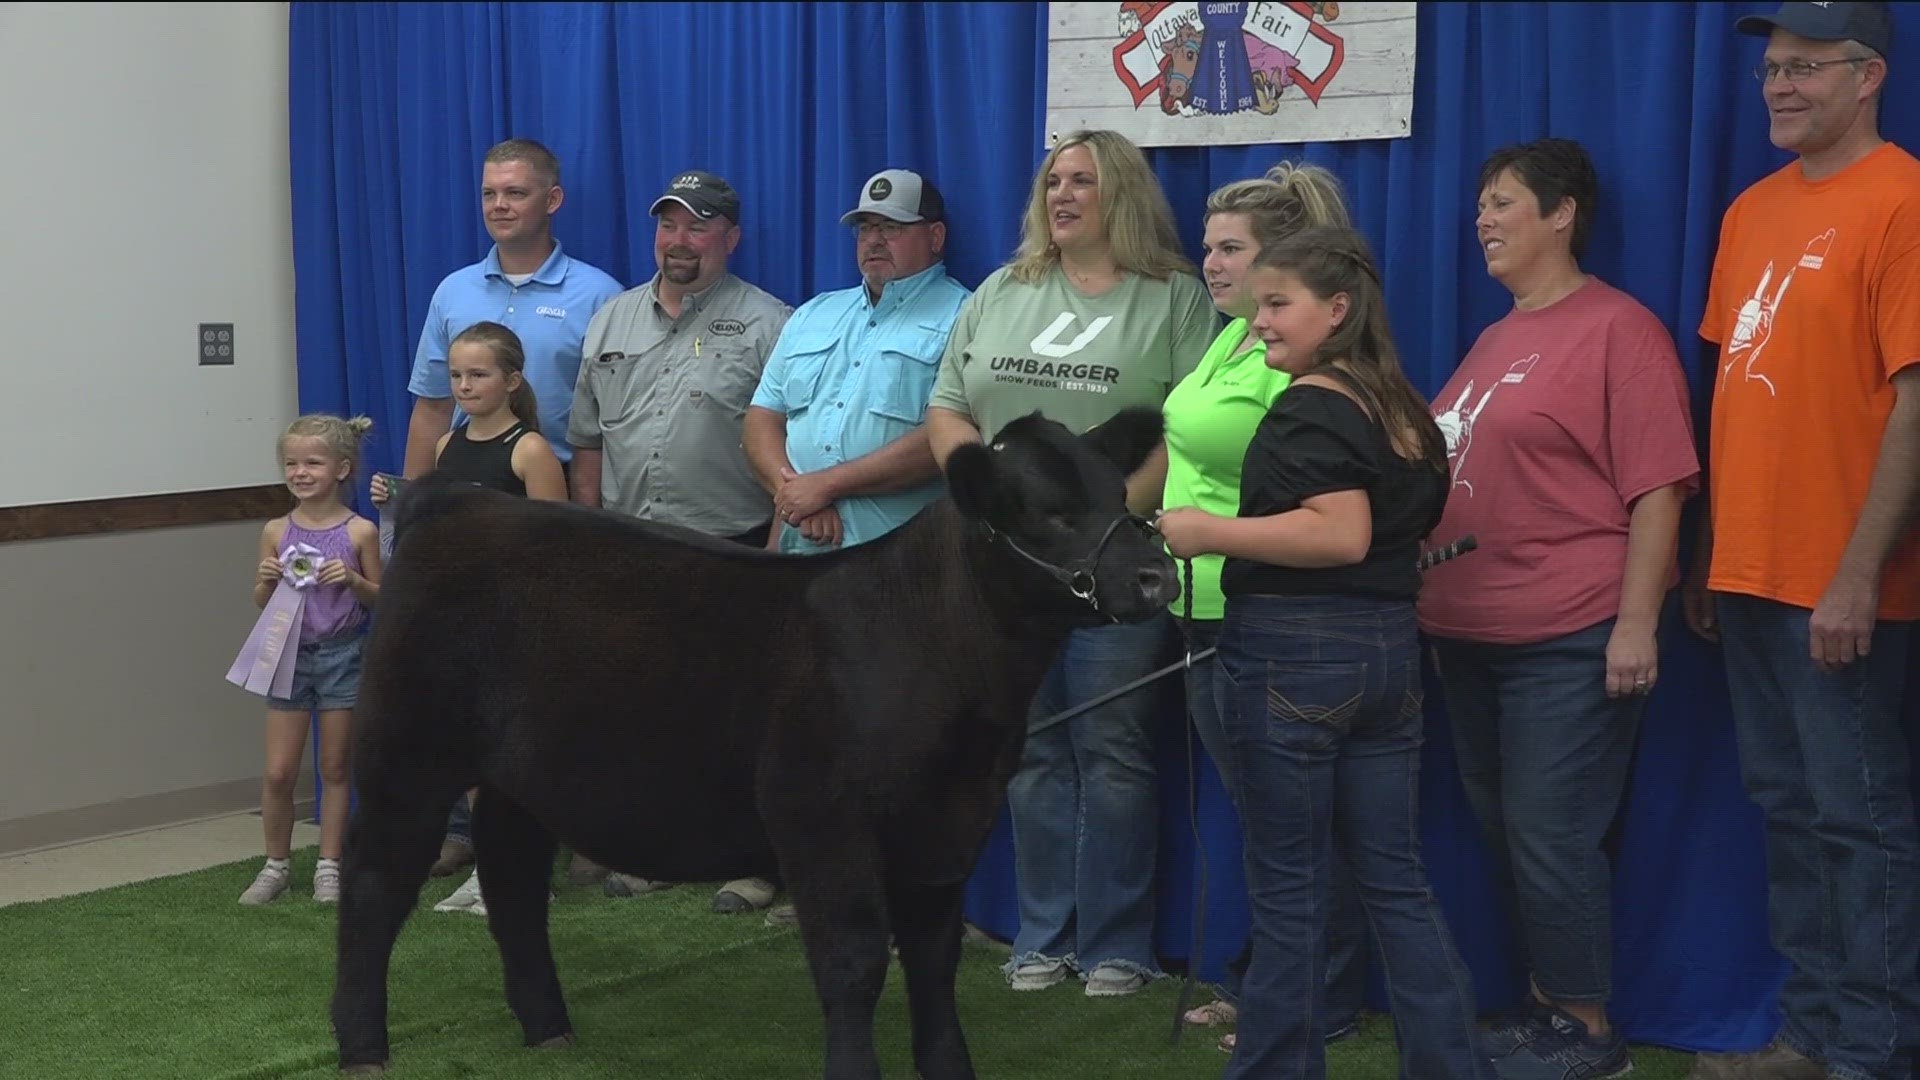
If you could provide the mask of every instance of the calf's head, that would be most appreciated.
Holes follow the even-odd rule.
[[[945,467],[948,489],[961,514],[982,527],[989,548],[997,552],[996,571],[1031,587],[1036,612],[1054,613],[1076,625],[1141,621],[1163,610],[1179,592],[1174,564],[1149,522],[1130,513],[1125,502],[1125,478],[1137,470],[1162,439],[1162,418],[1158,409],[1127,409],[1078,438],[1062,425],[1035,412],[1012,421],[981,445],[965,445],[952,452]]]

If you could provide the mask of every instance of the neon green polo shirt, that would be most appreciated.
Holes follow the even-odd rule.
[[[1235,319],[1216,337],[1196,369],[1174,387],[1163,404],[1168,468],[1162,507],[1194,506],[1211,513],[1230,517],[1239,514],[1242,460],[1258,425],[1291,377],[1265,365],[1265,343],[1248,333],[1247,319]],[[1225,601],[1219,584],[1224,556],[1209,554],[1192,559],[1194,619],[1223,619]],[[1184,614],[1184,599],[1176,599],[1170,609],[1176,615]]]

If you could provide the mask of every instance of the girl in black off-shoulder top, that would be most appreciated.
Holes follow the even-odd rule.
[[[1223,593],[1278,595],[1337,594],[1412,601],[1417,595],[1421,579],[1415,565],[1426,540],[1440,518],[1450,486],[1448,473],[1423,460],[1408,460],[1395,453],[1379,424],[1348,393],[1308,382],[1283,392],[1257,428],[1244,459],[1239,518],[1258,518],[1293,510],[1313,497],[1344,490],[1361,490],[1367,494],[1371,519],[1370,540],[1364,559],[1350,565],[1304,568],[1229,557],[1222,572]],[[1358,395],[1366,392],[1337,366],[1324,372]]]
[[[1296,376],[1257,428],[1244,459],[1239,515],[1228,519],[1191,507],[1167,509],[1159,524],[1175,557],[1211,552],[1227,556],[1221,585],[1226,599],[1218,650],[1225,749],[1220,763],[1243,825],[1245,869],[1252,908],[1252,958],[1243,980],[1234,1051],[1223,1080],[1279,1076],[1324,1078],[1326,927],[1335,843],[1353,876],[1381,951],[1406,1075],[1432,1080],[1491,1080],[1494,1074],[1475,1022],[1473,988],[1421,863],[1418,822],[1423,706],[1416,605],[1422,543],[1439,520],[1450,485],[1444,442],[1426,403],[1401,373],[1389,330],[1379,278],[1363,240],[1350,230],[1312,229],[1257,255],[1245,283],[1258,304],[1251,326],[1267,343],[1267,362]]]

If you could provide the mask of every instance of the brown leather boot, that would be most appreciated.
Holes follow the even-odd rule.
[[[567,876],[569,883],[574,886],[589,887],[600,884],[605,880],[609,872],[607,868],[599,865],[577,851],[572,856],[569,866]]]
[[[449,836],[443,842],[438,859],[429,871],[432,877],[448,876],[465,866],[471,865],[474,861],[473,848],[469,842],[457,837]]]
[[[1825,1080],[1828,1072],[1820,1063],[1804,1056],[1782,1042],[1777,1041],[1758,1051],[1746,1053],[1698,1054],[1687,1080]]]

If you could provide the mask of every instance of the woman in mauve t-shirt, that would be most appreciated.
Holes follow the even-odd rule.
[[[1514,294],[1514,309],[1483,333],[1432,405],[1447,445],[1453,483],[1435,542],[1474,535],[1477,551],[1428,572],[1418,608],[1443,684],[1462,779],[1514,912],[1533,984],[1524,1006],[1490,1032],[1493,1053],[1575,1054],[1593,1077],[1618,1075],[1631,1065],[1625,1043],[1609,1026],[1604,1007],[1611,991],[1610,872],[1601,844],[1621,800],[1640,713],[1658,675],[1658,627],[1670,590],[1678,584],[1676,547],[1681,508],[1699,474],[1684,376],[1667,329],[1635,299],[1582,271],[1577,261],[1593,212],[1598,180],[1584,151],[1573,142],[1551,139],[1496,151],[1482,169],[1477,233],[1491,275]]]

